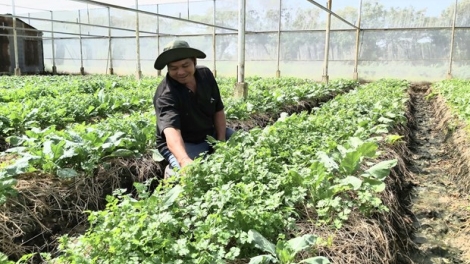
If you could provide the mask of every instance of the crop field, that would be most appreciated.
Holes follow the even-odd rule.
[[[161,78],[147,77],[137,81],[132,77],[96,75],[84,76],[4,76],[0,79],[0,263],[468,263],[470,259],[470,240],[468,190],[469,161],[470,81],[449,80],[432,83],[412,83],[406,80],[388,79],[362,83],[344,79],[333,80],[326,84],[299,78],[248,78],[249,92],[246,100],[232,97],[235,78],[217,78],[225,106],[228,126],[237,131],[227,142],[208,141],[214,145],[214,154],[201,158],[176,177],[163,178],[164,160],[155,147],[156,118],[151,99]]]

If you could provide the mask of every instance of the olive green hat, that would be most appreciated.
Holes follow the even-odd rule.
[[[191,48],[187,42],[182,40],[174,40],[165,46],[163,51],[157,58],[154,64],[154,68],[158,70],[162,70],[166,65],[172,62],[188,58],[200,58],[204,59],[207,55],[205,53],[195,48]]]

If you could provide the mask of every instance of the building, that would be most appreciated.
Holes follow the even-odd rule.
[[[16,18],[17,39],[18,57],[19,67],[21,74],[36,74],[44,72],[43,43],[42,37],[43,33],[20,19]],[[0,73],[7,74],[14,74],[16,65],[15,58],[14,40],[13,21],[12,16],[8,14],[6,15],[0,15]]]

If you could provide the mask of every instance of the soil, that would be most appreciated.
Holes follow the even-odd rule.
[[[470,263],[470,208],[469,195],[463,192],[461,187],[455,179],[462,175],[455,175],[455,167],[459,158],[455,147],[449,139],[447,131],[438,126],[442,117],[437,115],[435,98],[427,98],[429,85],[412,87],[411,97],[414,108],[413,114],[416,124],[412,132],[410,148],[411,152],[411,163],[409,168],[413,176],[414,187],[412,192],[410,209],[413,213],[415,230],[412,240],[416,245],[416,249],[410,257],[415,263],[431,264],[436,263]]]

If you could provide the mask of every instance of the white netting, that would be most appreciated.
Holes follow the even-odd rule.
[[[426,80],[441,79],[446,75],[449,67],[455,0],[423,0],[411,1],[365,0],[361,1],[333,0],[332,9],[341,19],[332,16],[329,56],[329,73],[331,77],[352,77],[356,52],[356,28],[360,14],[361,19],[358,55],[358,69],[360,77],[371,78],[394,77]],[[43,1],[37,5],[25,0],[16,0],[16,13],[24,21],[42,31],[44,39],[44,53],[46,69],[52,68],[51,12],[46,10],[53,10],[54,26],[54,58],[58,71],[79,72],[81,59],[88,73],[107,73],[112,58],[113,69],[119,74],[135,74],[137,62],[136,45],[136,12],[70,1]],[[319,5],[325,7],[327,0],[316,3],[309,0],[249,0],[246,6],[246,75],[274,76],[278,65],[283,75],[314,78],[321,78],[325,49],[325,33],[327,14]],[[172,1],[166,4],[164,0],[145,1],[141,0],[138,8],[150,13],[139,13],[140,56],[142,72],[147,75],[156,75],[153,65],[154,59],[168,42],[176,38],[185,39],[193,46],[204,50],[208,57],[200,63],[213,68],[215,59],[218,74],[235,76],[237,68],[238,42],[237,36],[239,5],[237,0]],[[453,62],[453,75],[459,77],[468,75],[465,70],[470,60],[470,47],[467,36],[470,32],[470,0],[458,0],[456,13]],[[11,13],[11,0],[0,0],[0,9],[5,13]],[[135,8],[135,1],[103,1],[103,2]],[[178,18],[174,19],[155,16],[152,12]],[[215,19],[216,25],[224,28],[214,28],[210,26]],[[80,53],[79,32],[82,38],[82,48]],[[77,24],[80,11],[81,31]],[[215,55],[212,49],[215,43]],[[213,31],[216,35],[214,42]],[[109,22],[112,28],[108,29]]]

